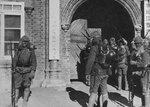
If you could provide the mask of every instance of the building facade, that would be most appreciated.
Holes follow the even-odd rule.
[[[18,41],[21,36],[26,35],[30,37],[31,41],[36,47],[37,64],[37,69],[35,78],[33,82],[33,87],[38,87],[42,85],[44,81],[55,77],[54,81],[55,80],[61,80],[56,83],[62,82],[66,84],[70,83],[70,79],[77,79],[82,71],[78,70],[78,66],[81,66],[80,61],[80,52],[84,47],[87,41],[85,36],[83,36],[82,31],[85,31],[85,29],[89,29],[89,31],[95,29],[100,29],[101,34],[105,38],[109,38],[112,36],[121,35],[129,41],[135,36],[135,31],[134,26],[142,23],[142,0],[110,0],[106,2],[106,0],[1,0],[0,3],[0,51],[1,49],[0,58],[0,69],[2,73],[3,80],[7,82],[2,82],[1,81],[1,85],[7,88],[11,85],[3,85],[6,83],[10,83],[10,77],[11,79],[10,70],[11,65],[10,48],[10,44],[14,47],[17,45]],[[50,82],[46,82],[46,84],[53,84],[51,80]],[[107,26],[113,26],[110,28]]]

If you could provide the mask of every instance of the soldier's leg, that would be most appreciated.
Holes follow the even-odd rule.
[[[23,107],[27,107],[27,103],[30,95],[30,93],[31,79],[29,77],[30,73],[27,73],[23,75],[23,77],[24,83],[23,81],[24,91],[23,103]]]
[[[104,94],[102,96],[102,107],[107,107],[108,103],[108,93]]]
[[[118,90],[120,91],[122,88],[122,71],[119,67],[117,70],[118,70]]]
[[[97,97],[97,94],[95,93],[91,93],[90,95],[88,107],[94,107],[95,102]]]
[[[127,79],[127,75],[124,75],[125,81],[125,90],[129,90],[129,87]]]
[[[25,88],[24,91],[23,103],[22,107],[27,107],[27,104],[30,93],[30,88],[28,87],[29,88]]]
[[[15,89],[15,102],[17,105],[19,98],[19,88]]]
[[[92,75],[91,74],[90,81],[90,92],[91,94],[90,95],[88,107],[94,107],[95,102],[96,104],[98,90],[99,86],[99,81],[98,76]]]
[[[150,96],[148,92],[146,92],[145,97],[145,107],[150,107]]]
[[[141,78],[141,82],[142,90],[142,97],[141,98],[142,102],[142,106],[146,107],[150,107],[146,105],[148,104],[147,103],[150,101],[147,102],[148,97],[147,94],[148,94],[147,91],[147,81],[146,74],[145,76]]]
[[[108,94],[107,85],[107,81],[108,77],[107,76],[105,77],[101,80],[100,86],[102,95],[102,107],[107,107],[108,99]]]
[[[16,72],[14,74],[14,79],[15,85],[14,83],[15,87],[15,102],[17,106],[17,104],[19,99],[19,95],[20,91],[19,93],[22,82],[22,75],[20,73]]]
[[[128,90],[129,88],[128,84],[127,75],[128,66],[126,66],[123,68],[123,72],[125,84],[125,90]]]

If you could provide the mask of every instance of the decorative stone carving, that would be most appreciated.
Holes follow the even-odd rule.
[[[66,32],[69,30],[70,26],[70,24],[62,24],[61,27],[62,30]]]
[[[137,24],[133,27],[135,27],[135,36],[141,36],[142,26],[141,24]]]
[[[35,1],[33,0],[26,0],[24,1],[25,3],[25,13],[26,11],[27,15],[31,15],[32,11],[33,13]]]

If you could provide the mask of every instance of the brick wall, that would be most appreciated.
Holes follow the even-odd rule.
[[[34,11],[30,14],[32,15],[27,15],[25,12],[25,34],[29,36],[31,40],[31,42],[35,45],[37,49],[35,50],[37,58],[37,69],[35,78],[33,83],[33,87],[38,86],[39,86],[44,76],[45,64],[45,36],[46,38],[45,34],[46,30],[45,29],[45,0],[35,0]],[[5,1],[18,1],[16,2],[24,1],[28,1],[26,0],[2,0]],[[28,3],[24,3],[28,6],[32,6]],[[5,71],[7,70],[2,70]]]

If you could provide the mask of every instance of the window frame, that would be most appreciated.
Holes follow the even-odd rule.
[[[0,9],[0,14],[1,18],[0,19],[1,22],[0,29],[1,27],[0,32],[1,30],[0,35],[0,51],[1,49],[0,54],[0,58],[6,60],[11,60],[11,56],[9,55],[5,55],[5,18],[4,20],[6,14],[7,15],[19,15],[21,18],[21,23],[20,30],[21,34],[20,37],[22,37],[25,33],[25,13],[24,6],[24,2],[2,2],[4,1],[0,2],[1,5],[2,3],[2,9]],[[12,10],[3,10],[3,6],[6,5],[12,5]],[[16,5],[21,6],[20,10],[13,10],[13,6]]]

